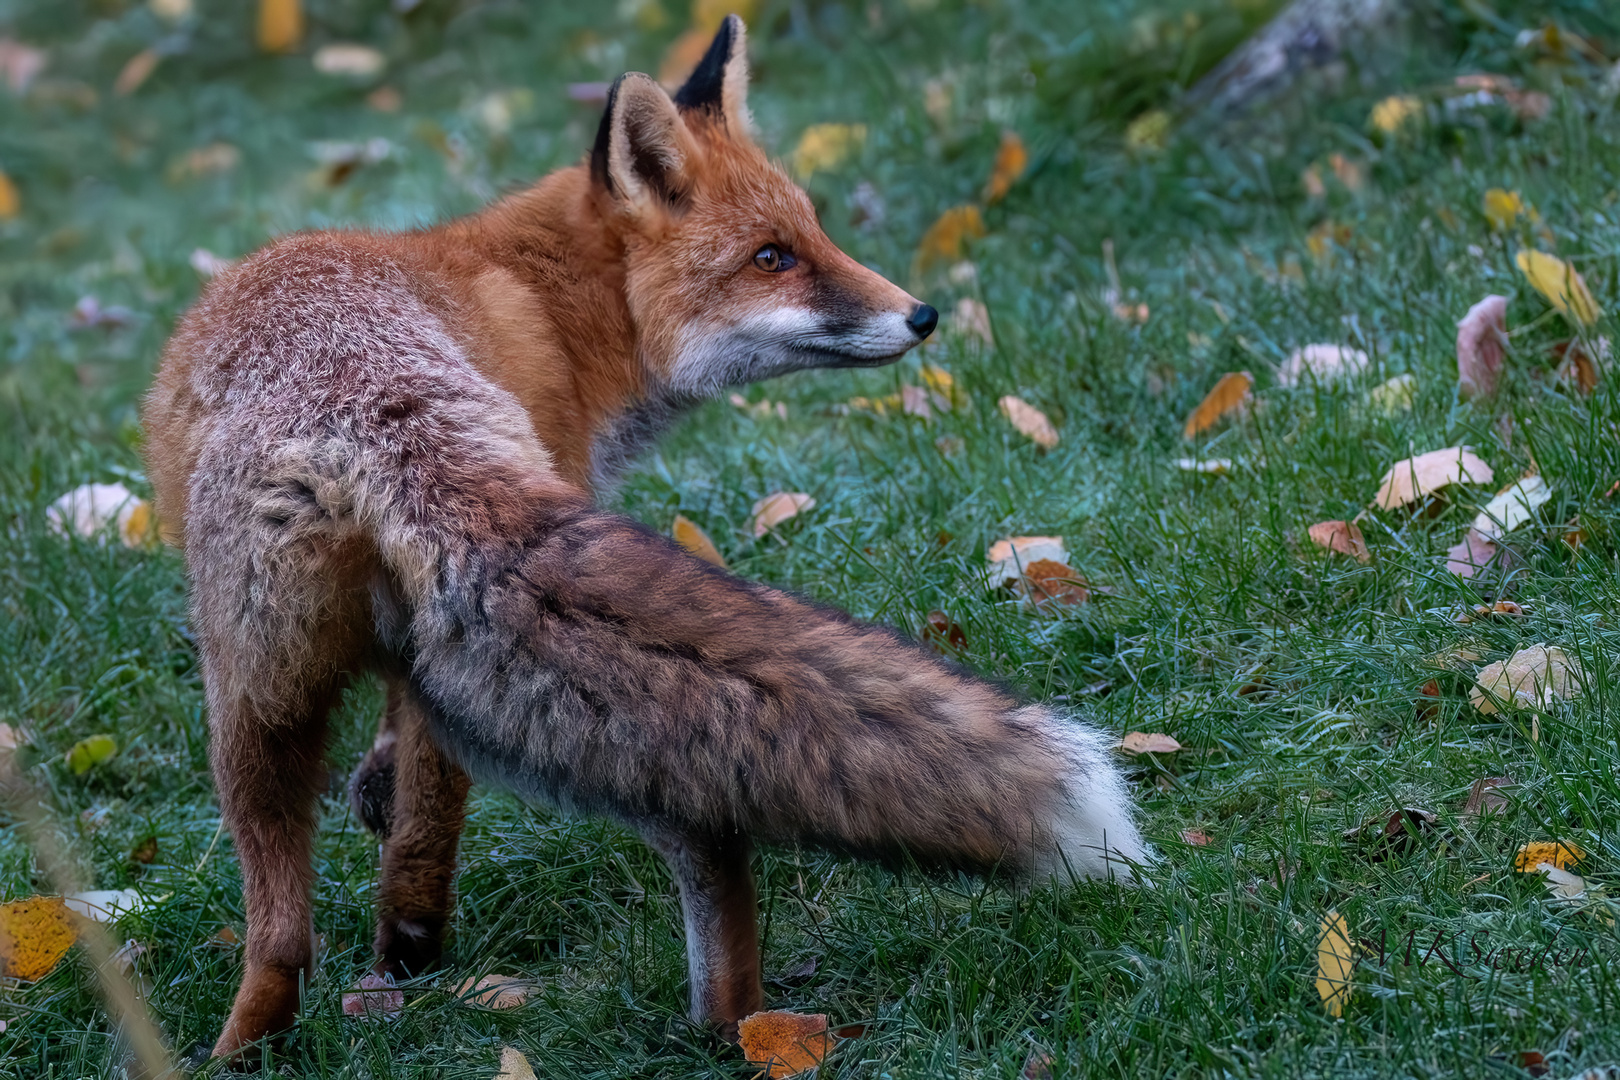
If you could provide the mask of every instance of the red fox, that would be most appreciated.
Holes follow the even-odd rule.
[[[936,311],[842,253],[822,232],[808,198],[751,141],[743,24],[733,15],[674,99],[646,75],[628,74],[613,85],[589,159],[465,219],[409,235],[325,231],[282,238],[215,279],[175,331],[145,404],[146,452],[160,516],[185,554],[209,711],[213,773],[242,866],[248,927],[244,979],[214,1053],[226,1057],[293,1024],[311,959],[311,855],[328,711],[350,678],[380,671],[391,693],[379,772],[392,772],[390,804],[368,815],[387,831],[381,859],[375,973],[403,978],[429,971],[440,957],[470,776],[577,813],[604,815],[633,829],[668,861],[684,908],[693,1016],[728,1032],[762,1004],[751,845],[808,843],[856,856],[983,872],[1127,878],[1148,855],[1102,733],[971,676],[888,631],[719,570],[590,499],[632,451],[689,406],[737,384],[804,368],[889,364],[934,330]]]

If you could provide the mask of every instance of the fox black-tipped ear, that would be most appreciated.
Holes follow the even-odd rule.
[[[633,204],[656,201],[673,206],[685,195],[684,174],[689,136],[673,103],[661,87],[646,74],[632,73],[619,77],[610,90],[591,156],[592,180],[620,200]]]
[[[724,19],[702,60],[674,97],[675,104],[684,112],[708,111],[722,119],[733,134],[746,137],[752,130],[752,121],[747,107],[748,63],[746,53],[746,29],[742,20],[733,13]]]

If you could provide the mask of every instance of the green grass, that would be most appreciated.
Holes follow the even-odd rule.
[[[1211,64],[1267,4],[892,1],[769,3],[754,24],[755,110],[768,144],[784,154],[812,121],[868,124],[861,152],[810,186],[833,238],[948,312],[963,294],[988,304],[998,345],[988,350],[955,336],[889,370],[795,375],[747,393],[789,403],[785,422],[710,405],[666,439],[615,497],[624,510],[662,529],[679,510],[706,528],[737,571],[913,630],[937,607],[965,628],[964,662],[1115,729],[1172,733],[1189,749],[1131,773],[1149,832],[1164,855],[1148,889],[1081,886],[1017,895],[967,879],[930,880],[783,849],[759,857],[768,974],[816,961],[812,976],[767,985],[769,1004],[870,1025],[821,1071],[836,1077],[1015,1076],[1034,1047],[1052,1054],[1056,1076],[1515,1076],[1522,1051],[1544,1053],[1556,1077],[1620,1058],[1620,940],[1603,911],[1554,905],[1538,878],[1509,872],[1518,844],[1557,837],[1584,847],[1589,881],[1620,886],[1619,626],[1620,396],[1612,379],[1587,398],[1555,383],[1548,347],[1569,333],[1512,268],[1520,244],[1549,244],[1577,263],[1604,308],[1620,311],[1620,118],[1595,63],[1542,59],[1513,35],[1551,19],[1620,54],[1620,20],[1603,0],[1420,5],[1411,46],[1388,47],[1335,94],[1220,128],[1190,121],[1161,154],[1127,151],[1124,124]],[[0,91],[0,164],[21,189],[23,213],[0,228],[0,717],[29,736],[21,759],[89,884],[140,887],[153,901],[119,930],[149,946],[140,968],[168,1039],[181,1050],[216,1036],[240,972],[241,950],[210,939],[243,921],[238,869],[206,775],[206,729],[178,557],[48,534],[43,508],[74,484],[121,479],[142,489],[135,408],[165,336],[200,285],[186,258],[198,246],[232,258],[289,229],[338,223],[402,228],[475,208],[492,195],[579,157],[597,120],[563,85],[651,68],[685,19],[647,27],[634,6],[428,1],[404,16],[373,0],[312,3],[310,42],[363,39],[387,51],[403,111],[368,110],[365,85],[314,75],[307,54],[267,59],[252,51],[250,6],[209,2],[179,35],[124,0],[0,0],[0,33],[51,48],[51,65],[25,99]],[[521,1047],[542,1077],[753,1075],[737,1053],[687,1026],[678,908],[659,860],[612,826],[558,818],[480,789],[466,836],[451,968],[390,1024],[343,1019],[338,995],[366,966],[376,849],[336,796],[326,802],[315,919],[327,945],[282,1076],[489,1077],[503,1042]],[[1313,550],[1308,525],[1362,512],[1395,459],[1460,442],[1475,446],[1505,480],[1535,465],[1556,492],[1537,522],[1514,535],[1515,567],[1461,583],[1442,561],[1490,490],[1473,488],[1423,514],[1373,512],[1362,522],[1374,559],[1365,566]],[[0,1077],[111,1076],[121,1055],[78,953],[40,983],[4,989]],[[1465,646],[1487,663],[1537,641],[1563,645],[1585,666],[1585,693],[1540,719],[1483,717],[1466,702],[1473,665],[1434,659]],[[1527,126],[1498,111],[1445,117],[1383,141],[1365,127],[1374,100],[1476,70],[1508,72],[1553,95],[1552,115]],[[1061,533],[1078,568],[1107,594],[1059,618],[1036,618],[982,585],[985,546],[1008,533]],[[1003,127],[1027,140],[1033,164],[971,249],[977,282],[911,278],[913,246],[940,210],[977,197]],[[1494,404],[1457,400],[1453,323],[1489,291],[1511,296],[1509,374]],[[1362,964],[1343,1019],[1327,1016],[1313,988],[1315,929],[1329,908],[1391,952]],[[933,422],[844,414],[840,403],[913,383],[924,358],[953,371],[972,405]],[[1339,340],[1370,352],[1374,371],[1345,387],[1279,387],[1271,372],[1293,346]],[[1556,942],[1567,963],[1505,973],[1481,961],[1404,963],[1410,932],[1520,949]],[[1221,372],[1255,372],[1261,407],[1189,445],[1180,424]],[[444,988],[490,970],[538,977],[539,1000],[499,1016],[457,1006]],[[1442,824],[1413,852],[1389,852],[1343,831],[1402,805],[1432,809]],[[776,489],[813,492],[819,505],[776,540],[747,534],[751,502]],[[330,762],[341,778],[368,742],[380,694],[356,690],[337,724]],[[309,143],[387,138],[388,157],[329,185]],[[1493,186],[1520,190],[1549,233],[1492,234],[1480,199]],[[1366,170],[1367,187],[1308,200],[1298,174],[1337,151]],[[995,413],[1006,392],[1046,409],[1064,441],[1041,453]],[[9,817],[0,841],[0,897],[47,890]],[[1144,327],[1116,321],[1102,302],[1104,240],[1113,239],[1126,293],[1152,307]],[[1471,781],[1504,773],[1520,781],[1507,814],[1479,822],[1459,816]],[[62,764],[68,746],[100,731],[118,738],[118,757],[81,777]],[[1388,417],[1365,404],[1367,387],[1402,372],[1416,377],[1414,408]],[[135,312],[125,328],[73,330],[66,316],[84,294]],[[171,53],[135,95],[109,92],[125,59],[155,42]],[[177,161],[219,140],[240,149],[235,169],[189,179]],[[1452,609],[1500,597],[1525,605],[1524,620],[1457,625]],[[1307,255],[1306,233],[1328,217],[1353,230],[1328,266]],[[1187,454],[1232,458],[1228,477],[1187,475],[1171,462]],[[883,197],[882,222],[852,223],[859,182]],[[923,108],[931,78],[955,88],[946,114]],[[489,95],[512,91],[504,133],[487,124]],[[1428,679],[1443,691],[1435,716],[1415,707]],[[159,845],[150,866],[129,856],[149,836]]]

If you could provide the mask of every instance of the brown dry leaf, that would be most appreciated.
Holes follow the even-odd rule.
[[[0,169],[0,220],[9,220],[14,218],[21,212],[21,199],[18,190],[13,182],[4,171]]]
[[[825,1014],[800,1014],[789,1012],[759,1012],[744,1018],[738,1025],[739,1041],[749,1063],[766,1065],[766,1076],[772,1078],[791,1077],[819,1066],[833,1045]]]
[[[1525,843],[1516,852],[1514,866],[1515,872],[1528,873],[1536,872],[1539,864],[1548,863],[1560,869],[1565,869],[1585,859],[1585,852],[1572,842],[1535,841]]]
[[[304,17],[300,0],[259,0],[257,27],[257,40],[261,50],[275,53],[292,51],[300,42],[304,33]]]
[[[1438,716],[1441,691],[1438,681],[1434,679],[1429,679],[1420,688],[1416,711],[1416,718],[1421,723],[1430,723]]]
[[[1447,551],[1446,570],[1464,579],[1470,579],[1489,566],[1502,554],[1496,543],[1470,528],[1460,542]]]
[[[150,864],[155,860],[158,854],[158,841],[156,836],[149,836],[134,847],[130,853],[130,859],[134,862],[142,864]]]
[[[1119,745],[1119,749],[1126,754],[1135,755],[1147,753],[1173,753],[1182,749],[1181,744],[1173,737],[1160,733],[1148,733],[1133,731],[1126,734]]]
[[[1003,130],[993,168],[982,195],[986,204],[993,204],[1003,199],[1028,166],[1028,152],[1022,139],[1015,131]]]
[[[1350,556],[1363,563],[1370,562],[1370,554],[1359,526],[1353,521],[1333,520],[1311,525],[1308,530],[1309,538],[1319,546],[1339,554]]]
[[[116,96],[127,96],[135,92],[151,75],[156,69],[161,59],[160,54],[154,49],[149,48],[138,52],[127,61],[116,78],[113,87]]]
[[[499,1071],[493,1076],[491,1080],[537,1080],[535,1072],[525,1056],[516,1048],[509,1046],[502,1046]]]
[[[1179,835],[1182,841],[1192,846],[1209,846],[1213,843],[1213,839],[1206,831],[1199,829],[1187,829],[1181,831]]]
[[[1477,673],[1475,686],[1470,693],[1470,702],[1482,713],[1489,715],[1499,713],[1505,708],[1547,709],[1557,700],[1575,698],[1581,691],[1582,672],[1578,661],[1559,647],[1537,644],[1516,652],[1511,658],[1488,665]]]
[[[988,347],[994,347],[994,339],[988,309],[984,303],[971,297],[960,297],[953,310],[950,326],[952,331],[964,337],[978,340]]]
[[[916,266],[919,271],[925,271],[942,262],[954,262],[961,258],[966,240],[985,237],[986,229],[978,205],[969,204],[951,208],[943,212],[927,230],[919,243],[916,258]]]
[[[1212,427],[1222,419],[1245,408],[1252,399],[1253,378],[1247,371],[1224,374],[1189,416],[1184,427],[1184,437],[1190,439]]]
[[[1322,920],[1317,941],[1317,973],[1315,985],[1325,1009],[1332,1016],[1341,1016],[1351,991],[1354,965],[1352,946],[1346,919],[1335,911],[1329,911]]]
[[[1488,397],[1495,392],[1502,368],[1507,329],[1505,321],[1508,298],[1498,295],[1489,295],[1474,305],[1458,323],[1456,350],[1460,393],[1463,398]]]
[[[37,896],[0,906],[0,976],[28,981],[35,981],[52,972],[75,941],[75,933],[70,916],[61,898]]]
[[[359,980],[354,989],[341,995],[341,1008],[344,1015],[385,1017],[397,1015],[404,1010],[403,991],[396,988],[390,980],[377,974],[369,972]]]
[[[755,537],[760,538],[780,524],[814,507],[817,500],[805,493],[776,492],[765,496],[754,503],[751,513],[751,527]]]
[[[1504,813],[1510,806],[1509,800],[1498,791],[1515,786],[1515,781],[1509,776],[1479,778],[1472,784],[1462,812],[1463,817],[1477,817]]]
[[[1577,388],[1582,395],[1589,395],[1595,391],[1600,382],[1611,351],[1609,338],[1597,338],[1595,345],[1590,346],[1576,338],[1552,345],[1552,353],[1561,359],[1555,374],[1559,380]]]
[[[1015,591],[1037,607],[1052,605],[1068,607],[1083,605],[1089,601],[1090,591],[1084,579],[1064,562],[1048,559],[1039,559],[1024,565],[1024,575],[1014,584]]]
[[[1036,1049],[1030,1052],[1022,1066],[1020,1073],[1020,1080],[1053,1080],[1054,1058],[1044,1050]]]
[[[936,609],[927,613],[921,635],[922,640],[934,651],[943,655],[965,648],[967,644],[966,635],[962,628],[941,611]]]
[[[1397,462],[1384,474],[1375,502],[1379,509],[1389,510],[1406,505],[1454,483],[1490,483],[1495,476],[1491,467],[1466,447],[1452,447],[1433,451]]]
[[[12,92],[18,94],[24,93],[34,78],[44,70],[48,63],[48,55],[42,50],[29,46],[10,38],[0,38],[0,76]]]
[[[683,515],[677,513],[672,524],[672,538],[687,552],[704,561],[725,569],[726,563],[713,542],[703,530]]]
[[[476,979],[469,977],[456,987],[455,996],[467,1005],[494,1010],[504,1010],[524,1005],[539,989],[532,981],[518,977],[502,975],[489,975]]]
[[[1052,449],[1060,442],[1060,435],[1043,412],[1014,395],[1006,395],[999,400],[998,407],[1001,412],[1018,431],[1044,449]]]
[[[999,588],[1015,584],[1034,563],[1044,560],[1065,564],[1067,555],[1062,538],[1053,536],[1016,536],[994,542],[987,553],[987,560],[990,565],[988,577],[991,588]]]

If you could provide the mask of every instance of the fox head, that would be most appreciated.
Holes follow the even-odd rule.
[[[626,74],[611,89],[590,160],[592,196],[623,238],[628,304],[649,374],[670,394],[710,397],[725,387],[811,367],[874,366],[891,362],[928,336],[937,323],[937,311],[844,254],[823,232],[808,196],[755,145],[746,99],[748,75],[743,22],[735,14],[726,18],[704,58],[673,99],[648,75]]]

